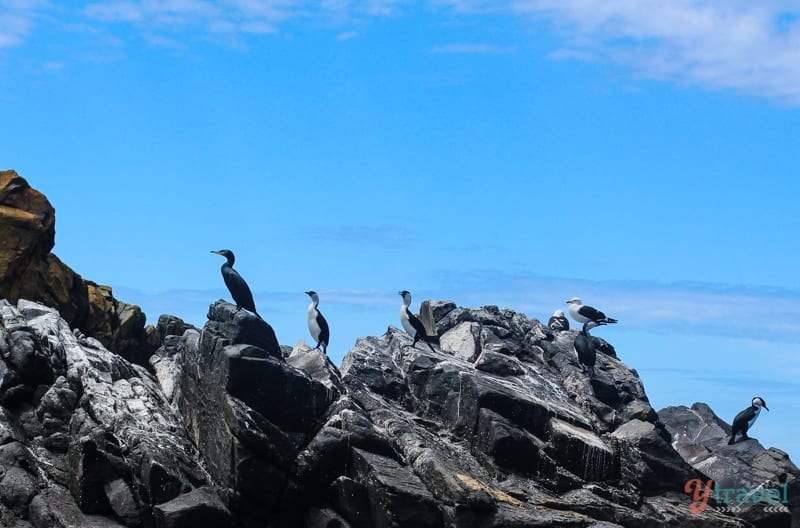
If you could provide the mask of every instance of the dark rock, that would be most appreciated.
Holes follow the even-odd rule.
[[[434,321],[437,323],[457,307],[453,301],[429,300],[431,301],[426,301],[431,311]]]
[[[620,442],[621,455],[620,460],[622,481],[642,490],[646,495],[654,495],[660,492],[675,491],[675,485],[684,483],[698,476],[692,469],[675,451],[653,423],[639,420],[633,420],[620,426],[611,436]]]
[[[477,431],[473,441],[475,449],[479,452],[490,456],[496,465],[507,470],[529,476],[539,476],[543,478],[552,478],[556,469],[556,463],[542,450],[547,446],[544,442],[528,432],[515,426],[510,422],[498,414],[488,409],[480,409]]]
[[[12,467],[7,469],[0,480],[0,499],[10,508],[19,515],[23,515],[27,510],[28,505],[36,493],[36,479],[27,471],[19,467]]]
[[[126,526],[133,527],[141,526],[141,516],[139,507],[130,486],[122,479],[118,479],[104,484],[104,490],[111,508],[116,515]]]
[[[484,350],[475,363],[475,369],[500,376],[518,376],[523,375],[525,371],[518,361],[509,356],[488,350]]]
[[[369,494],[365,486],[345,476],[340,476],[331,485],[332,490],[336,507],[355,528],[371,528],[374,526]]]
[[[312,507],[307,510],[305,517],[305,528],[350,528],[350,525],[347,521],[334,511],[328,508],[321,509]]]
[[[441,514],[432,495],[415,474],[392,459],[357,449],[353,449],[353,467],[354,479],[366,487],[370,500],[372,517],[375,528],[404,527],[438,527],[442,525]]]
[[[51,487],[41,492],[31,501],[29,509],[29,521],[36,528],[124,528],[122,524],[107,517],[96,515],[88,515],[81,512],[67,491],[59,487]]]
[[[235,306],[220,299],[209,307],[208,322],[204,330],[208,331],[215,335],[222,336],[230,345],[247,344],[263,349],[264,353],[263,358],[268,355],[279,359],[283,358],[282,352],[274,331],[268,323],[244,310],[236,310]]]
[[[293,350],[286,360],[288,364],[304,372],[313,379],[323,384],[329,390],[329,399],[333,401],[346,391],[342,382],[340,373],[338,369],[322,351],[318,349],[312,349],[307,345],[301,341]]]
[[[800,469],[790,461],[786,453],[774,448],[766,449],[754,438],[728,445],[730,426],[717,416],[705,403],[695,403],[689,408],[682,406],[664,408],[657,414],[673,437],[673,444],[680,455],[694,468],[714,481],[719,505],[738,509],[737,516],[760,528],[784,526],[794,528],[800,527]],[[738,492],[725,490],[737,490],[748,489],[748,500],[741,501]],[[754,495],[752,490],[758,489],[773,490]]]
[[[121,451],[118,440],[112,435],[107,433],[101,429],[95,429],[91,434],[81,437],[70,444],[67,458],[71,471],[70,490],[81,510],[86,513],[107,513],[110,508],[104,488],[105,484],[119,478],[127,476],[127,467],[121,455]]]
[[[179,496],[166,503],[157,505],[153,509],[156,528],[226,528],[231,526],[232,521],[230,513],[216,494],[208,488],[199,488]]]

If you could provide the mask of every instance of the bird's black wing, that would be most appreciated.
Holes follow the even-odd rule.
[[[590,306],[582,305],[577,312],[581,315],[595,321],[600,320],[606,319],[606,315],[602,312]]]
[[[752,418],[756,414],[752,406],[743,410],[736,415],[733,421],[732,425],[734,429],[739,431],[744,430],[748,427],[748,423]]]
[[[406,308],[407,313],[409,318],[409,322],[416,332],[416,334],[420,339],[427,340],[427,334],[424,326],[420,320],[412,313]]]
[[[247,284],[237,271],[232,268],[226,268],[222,270],[224,281],[230,292],[236,305],[246,309],[252,312],[256,311],[252,294],[250,289]]]
[[[317,309],[317,322],[320,328],[320,333],[318,341],[326,346],[329,344],[329,327],[327,322],[320,311]]]
[[[579,332],[574,341],[574,346],[580,362],[588,367],[593,367],[596,362],[596,351],[590,338],[580,333]]]

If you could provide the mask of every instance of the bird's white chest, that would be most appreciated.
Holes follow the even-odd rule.
[[[584,323],[590,320],[579,313],[581,305],[570,304],[568,310],[572,318],[580,323]]]
[[[317,318],[318,316],[318,312],[313,304],[308,308],[307,315],[307,321],[309,330],[312,336],[316,340],[318,340],[320,335],[321,331]]]
[[[416,335],[416,331],[410,322],[406,306],[404,304],[400,310],[400,318],[401,324],[406,332],[413,337]]]
[[[748,428],[752,427],[753,423],[754,424],[758,417],[760,413],[761,409],[760,407],[757,407],[754,415],[748,422]]]

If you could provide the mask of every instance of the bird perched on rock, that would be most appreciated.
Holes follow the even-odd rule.
[[[607,323],[584,322],[582,329],[577,335],[573,343],[580,363],[587,367],[590,376],[594,377],[594,367],[596,363],[597,353],[593,337],[588,333],[590,329]]]
[[[554,331],[562,331],[569,330],[569,323],[567,318],[562,310],[556,310],[553,314],[549,319],[547,324],[548,328]]]
[[[728,445],[734,444],[736,433],[741,433],[741,440],[748,440],[747,431],[754,424],[760,413],[761,407],[769,411],[769,410],[763,398],[757,396],[752,399],[751,405],[737,414],[734,419],[732,425],[731,434]]]
[[[604,313],[590,306],[583,305],[580,298],[574,297],[565,302],[570,305],[569,312],[574,320],[580,323],[592,322],[606,324],[618,323],[619,322],[615,319],[607,317]]]
[[[226,263],[221,266],[221,272],[225,283],[230,292],[235,303],[238,311],[243,308],[251,312],[259,318],[263,320],[256,310],[252,294],[250,289],[245,281],[237,271],[232,268],[235,261],[235,257],[232,251],[225,249],[210,252],[226,257]]]
[[[407,333],[413,337],[413,341],[412,346],[415,346],[420,339],[426,342],[432,352],[434,351],[426,332],[424,326],[420,320],[410,311],[409,307],[412,301],[410,292],[406,290],[398,291],[403,300],[400,311],[400,318],[402,326]]]
[[[314,348],[319,349],[321,346],[324,354],[326,352],[329,341],[329,327],[327,322],[321,313],[318,308],[319,300],[318,294],[314,291],[306,291],[305,293],[310,296],[312,301],[307,310],[307,321],[309,330],[312,337],[317,343]]]

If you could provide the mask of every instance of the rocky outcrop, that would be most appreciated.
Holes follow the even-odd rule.
[[[15,303],[21,299],[34,300],[55,308],[70,325],[99,340],[106,347],[137,363],[145,364],[158,343],[151,327],[145,328],[145,316],[139,307],[114,299],[111,288],[85,280],[51,252],[55,242],[55,210],[44,195],[34,189],[13,170],[0,171],[0,297]]]
[[[792,463],[786,453],[775,448],[766,449],[754,438],[728,445],[731,428],[704,403],[695,403],[689,408],[684,406],[668,407],[659,411],[659,416],[672,435],[674,447],[688,463],[714,481],[716,507],[731,512],[761,528],[800,528],[800,469]]]
[[[156,379],[144,369],[105,349],[98,340],[73,331],[54,309],[22,300],[15,306],[0,300],[0,395],[0,472],[2,476],[0,518],[6,527],[14,517],[17,526],[77,528],[87,526],[109,527],[130,526],[180,526],[159,521],[158,511],[169,511],[168,519],[181,519],[184,503],[187,519],[199,499],[180,501],[182,496],[204,488],[205,497],[213,496],[213,482],[199,460],[196,449],[184,431],[183,420],[175,408],[167,404]],[[218,512],[220,498],[205,500]]]
[[[428,322],[443,345],[431,349],[392,327],[381,337],[360,338],[338,369],[325,355],[301,342],[291,349],[280,345],[272,328],[262,320],[221,300],[210,307],[206,325],[199,330],[170,317],[163,317],[156,332],[163,344],[150,359],[155,374],[108,351],[98,340],[72,331],[54,310],[33,302],[0,304],[0,525],[19,527],[227,527],[231,528],[580,527],[670,527],[743,528],[760,525],[712,505],[694,514],[684,488],[686,481],[707,479],[705,471],[692,468],[673,447],[673,436],[650,406],[637,373],[600,349],[593,377],[579,363],[572,345],[576,331],[552,333],[522,314],[492,306],[469,310],[444,302],[427,304]]]

